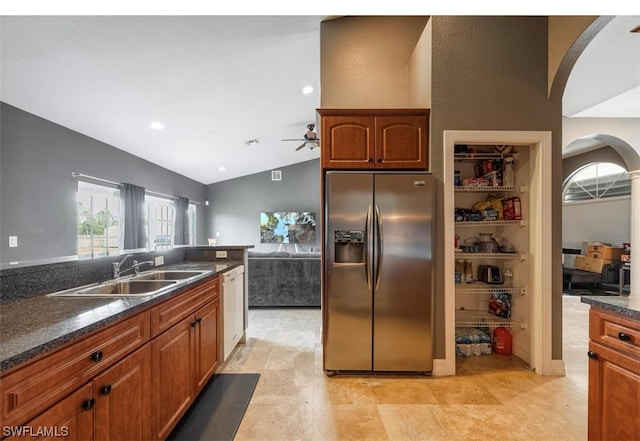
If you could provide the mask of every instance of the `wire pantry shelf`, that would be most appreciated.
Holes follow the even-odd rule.
[[[468,160],[475,161],[483,159],[502,159],[510,157],[515,160],[518,156],[517,152],[502,153],[496,152],[476,152],[472,153],[454,153],[454,159],[458,161]]]
[[[456,227],[465,227],[488,226],[502,226],[521,225],[525,225],[525,220],[493,220],[491,221],[456,221],[455,224]]]
[[[526,328],[526,324],[512,319],[504,319],[490,314],[483,311],[467,310],[457,310],[455,324],[456,327],[474,327],[478,328],[489,327],[487,328],[503,327],[511,329],[518,330]]]
[[[475,294],[490,294],[507,293],[512,294],[514,300],[515,299],[526,294],[526,288],[520,287],[497,285],[493,285],[479,282],[468,284],[465,283],[461,284],[456,284],[456,293]]]
[[[516,191],[516,186],[455,186],[454,188],[456,192],[512,192]]]
[[[526,254],[510,253],[473,253],[457,251],[455,253],[455,257],[461,259],[491,259],[510,260],[517,259],[526,260]]]

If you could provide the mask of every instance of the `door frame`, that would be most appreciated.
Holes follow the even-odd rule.
[[[552,175],[551,171],[552,145],[551,131],[466,131],[446,130],[444,134],[444,174],[443,178],[444,194],[444,232],[441,244],[444,250],[444,304],[445,326],[445,358],[434,360],[433,376],[456,375],[455,336],[455,311],[454,252],[452,245],[455,232],[453,215],[454,208],[454,144],[487,144],[526,145],[531,146],[530,159],[533,163],[531,168],[530,203],[530,246],[531,272],[529,292],[530,300],[530,323],[523,324],[530,329],[530,343],[529,366],[540,375],[564,375],[564,360],[552,359],[552,327],[550,326],[552,313],[552,226]]]

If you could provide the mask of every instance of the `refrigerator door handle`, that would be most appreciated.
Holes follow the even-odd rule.
[[[375,208],[375,214],[376,226],[377,240],[376,249],[377,247],[376,256],[376,280],[374,289],[378,289],[381,277],[381,269],[384,252],[383,247],[384,240],[383,235],[383,226],[379,207],[376,203]]]
[[[367,247],[365,255],[365,270],[368,290],[371,291],[371,266],[372,244],[373,239],[372,216],[373,211],[371,203],[369,204],[367,212],[366,223],[365,223],[367,243]]]

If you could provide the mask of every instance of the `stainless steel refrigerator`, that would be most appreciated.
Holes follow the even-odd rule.
[[[332,172],[325,174],[323,236],[324,240],[323,315],[323,335],[324,369],[329,375],[341,371],[404,372],[431,372],[433,363],[432,312],[432,225],[434,196],[433,177],[427,173],[387,172]]]

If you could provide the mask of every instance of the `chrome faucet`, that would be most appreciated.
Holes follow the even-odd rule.
[[[133,254],[128,254],[119,262],[112,262],[113,268],[113,277],[114,279],[119,277],[125,272],[133,269],[135,274],[139,274],[140,270],[140,266],[147,264],[154,265],[154,261],[148,261],[138,262],[137,260],[133,260],[133,264],[129,267],[123,270],[120,269],[123,264],[128,258],[133,257]]]
[[[136,259],[135,261],[134,259],[133,264],[129,269],[134,269],[134,273],[137,274],[139,274],[140,270],[140,266],[147,264],[154,266],[154,261],[148,261],[138,262]]]
[[[132,254],[128,254],[124,256],[124,258],[119,262],[113,262],[112,264],[113,268],[112,275],[113,273],[113,278],[117,278],[119,277],[121,272],[120,269],[121,265],[129,258],[134,256]]]

